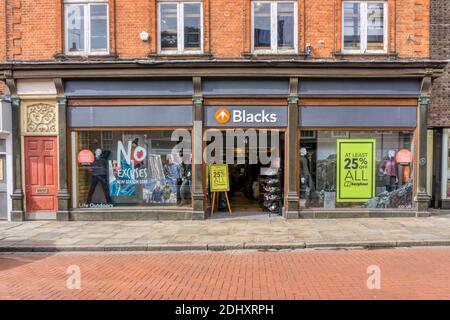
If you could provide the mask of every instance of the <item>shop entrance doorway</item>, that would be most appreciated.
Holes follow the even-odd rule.
[[[228,165],[230,191],[228,193],[233,214],[229,216],[224,192],[219,194],[219,200],[212,218],[238,218],[247,217],[251,218],[281,215],[283,206],[284,176],[284,131],[277,130],[231,129],[223,130],[211,129],[206,131],[206,161],[208,165],[216,163],[223,163]],[[209,207],[211,207],[212,197],[209,186],[209,181],[207,181]]]

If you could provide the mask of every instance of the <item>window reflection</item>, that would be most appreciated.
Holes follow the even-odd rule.
[[[78,132],[78,137],[76,161],[78,207],[85,208],[132,206],[172,205],[190,205],[191,201],[192,168],[191,159],[191,141],[183,141],[182,148],[174,148],[182,141],[172,141],[172,130],[164,131],[82,131]]]
[[[294,49],[294,3],[279,3],[278,6],[278,13],[277,17],[278,29],[278,49]]]
[[[160,4],[160,10],[161,18],[160,16],[161,40],[161,49],[165,50],[169,49],[176,50],[178,46],[177,27],[177,4],[176,3],[172,4]]]
[[[271,50],[271,4],[267,3],[255,2],[254,5],[254,43],[255,49],[264,50]]]
[[[360,3],[345,3],[344,6],[344,49],[360,49],[360,43],[361,39],[360,34]]]
[[[354,131],[302,131],[300,143],[300,182],[301,206],[308,208],[324,208],[328,209],[337,208],[412,208],[413,184],[413,160],[407,161],[408,157],[414,154],[413,145],[413,131],[378,131],[374,132]],[[375,197],[360,203],[353,203],[349,202],[339,203],[335,200],[338,186],[336,171],[337,165],[337,139],[376,139],[376,154]]]

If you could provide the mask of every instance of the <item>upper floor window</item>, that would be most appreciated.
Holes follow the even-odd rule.
[[[181,1],[173,1],[171,2],[159,2],[159,21],[158,25],[159,33],[159,38],[158,45],[160,53],[177,54],[200,54],[203,50],[203,29],[202,6],[201,2]]]
[[[65,0],[65,52],[69,55],[88,55],[109,54],[108,12],[108,5],[106,0]]]
[[[293,1],[252,1],[252,48],[254,53],[266,53],[270,54],[277,53],[295,53],[297,50],[297,3]]]
[[[343,1],[343,42],[342,46],[345,53],[387,53],[387,6],[386,2],[380,1]]]

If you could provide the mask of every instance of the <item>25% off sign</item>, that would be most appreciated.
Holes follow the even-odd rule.
[[[375,169],[376,139],[337,139],[337,146],[337,202],[365,202],[369,199],[375,197]]]

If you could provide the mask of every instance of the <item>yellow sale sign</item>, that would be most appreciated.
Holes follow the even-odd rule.
[[[220,192],[229,191],[230,187],[229,188],[229,183],[228,166],[225,164],[214,164],[209,166],[210,178],[210,188],[211,192]]]
[[[375,196],[376,154],[376,139],[337,139],[337,157],[336,162],[337,168],[336,172],[337,176],[337,189],[336,202],[365,202]]]

